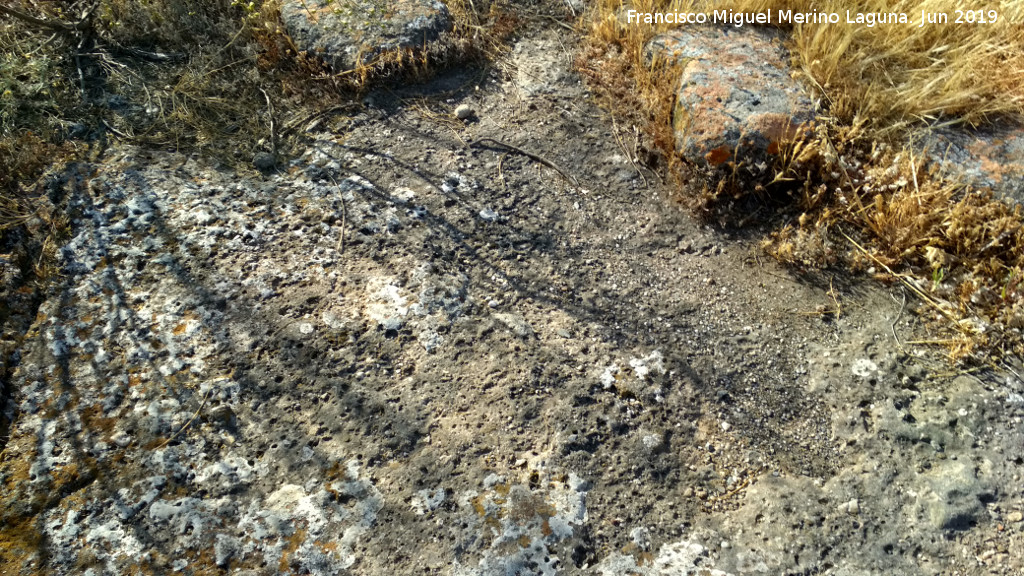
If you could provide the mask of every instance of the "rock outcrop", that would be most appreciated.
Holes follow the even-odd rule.
[[[681,63],[682,71],[673,118],[677,151],[690,162],[716,167],[738,160],[752,167],[778,153],[781,144],[809,127],[814,118],[813,104],[798,81],[792,78],[787,63],[787,54],[777,33],[771,30],[754,28],[726,29],[693,26],[669,32],[653,39],[648,46],[648,52],[656,60]]]
[[[422,48],[437,39],[453,25],[447,6],[438,0],[360,0],[353,2],[337,2],[330,0],[285,0],[281,6],[281,18],[287,32],[301,49],[319,55],[337,71],[350,70],[382,54],[396,50]]]

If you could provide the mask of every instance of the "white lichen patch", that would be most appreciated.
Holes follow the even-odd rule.
[[[465,274],[460,273],[456,275],[438,275],[431,264],[425,264],[416,268],[412,275],[413,281],[419,285],[416,302],[410,307],[410,311],[418,316],[437,316],[439,320],[451,322],[466,313],[470,300],[468,295],[469,279]]]
[[[602,369],[597,378],[604,390],[615,390],[622,396],[645,397],[659,402],[663,401],[663,391],[654,377],[663,375],[667,373],[664,356],[660,350],[655,350],[646,355],[634,357],[625,362],[613,361]],[[626,369],[623,364],[628,365]]]
[[[192,497],[183,497],[171,500],[160,500],[152,503],[148,511],[148,517],[156,526],[169,528],[171,534],[179,536],[187,543],[193,545],[201,542],[206,538],[208,530],[220,524],[214,514],[215,508],[211,502]]]
[[[621,372],[618,364],[613,362],[613,363],[605,367],[601,373],[599,380],[604,389],[610,389],[615,385]]]
[[[35,457],[32,462],[29,473],[29,478],[32,483],[43,484],[51,480],[50,475],[57,467],[67,463],[67,457],[62,457],[55,455],[55,443],[52,438],[57,427],[57,422],[52,420],[45,422],[37,418],[33,419],[38,421],[39,438]]]
[[[363,315],[382,329],[392,331],[410,328],[425,351],[433,352],[445,344],[445,338],[438,333],[441,327],[450,325],[465,313],[472,304],[468,294],[469,279],[464,274],[452,275],[441,275],[427,262],[413,269],[408,285],[403,285],[394,277],[374,277],[367,282]],[[344,326],[344,322],[335,314],[330,320],[337,326]]]
[[[428,489],[424,489],[417,492],[413,497],[410,504],[413,511],[418,515],[423,516],[439,508],[444,502],[446,498],[446,492],[444,488],[439,487],[432,490]]]
[[[84,540],[85,544],[104,565],[110,573],[118,573],[116,561],[121,557],[126,557],[140,559],[145,549],[142,543],[133,533],[117,520],[111,519],[105,523],[93,525],[85,531]]]
[[[237,455],[230,455],[205,467],[195,476],[195,482],[200,485],[214,485],[223,490],[233,490],[251,482],[254,478],[254,469],[245,459]]]
[[[346,331],[348,327],[348,318],[341,310],[333,309],[326,309],[321,315],[321,320],[323,323],[331,332],[336,333]]]
[[[635,554],[613,553],[599,563],[596,568],[600,576],[732,576],[727,572],[714,568],[714,562],[709,552],[703,545],[687,540],[666,544],[661,547],[656,558],[644,555],[640,546],[634,545]]]
[[[392,190],[391,195],[393,201],[399,204],[405,204],[413,202],[418,194],[415,191],[406,187],[397,187]]]
[[[80,510],[55,510],[48,514],[45,531],[53,546],[53,561],[70,564],[84,552],[95,556],[110,573],[124,573],[124,568],[146,561],[146,547],[135,535],[141,533],[153,535],[177,549],[186,563],[210,551],[217,565],[223,568],[235,560],[245,565],[288,566],[297,573],[338,576],[355,563],[358,540],[374,525],[378,513],[383,506],[383,496],[371,483],[360,477],[357,463],[353,461],[344,466],[341,478],[331,483],[313,482],[307,487],[287,483],[240,509],[237,489],[219,498],[188,496],[168,498],[162,493],[168,484],[164,476],[155,476],[136,483],[131,489],[120,489],[113,500],[94,500],[82,508],[90,511],[84,518]],[[198,485],[224,481],[229,477],[239,480],[250,480],[252,466],[231,456],[204,468],[196,479]]]
[[[854,361],[851,368],[852,373],[856,376],[863,378],[869,378],[878,373],[878,367],[876,363],[869,359],[865,358],[861,358]]]
[[[358,464],[353,460],[346,466],[344,479],[309,491],[300,486],[292,484],[284,485],[269,495],[261,504],[253,503],[243,515],[238,525],[246,537],[239,539],[239,555],[259,557],[264,564],[276,566],[284,562],[297,567],[298,572],[327,576],[339,574],[354,564],[356,560],[355,549],[359,538],[374,524],[378,512],[383,506],[383,496],[371,483],[359,477]]]
[[[421,331],[417,339],[418,341],[428,353],[433,352],[439,348],[444,342],[444,338],[432,329],[426,329]]]
[[[564,481],[543,482],[549,489],[534,489],[522,484],[507,484],[502,477],[491,475],[485,480],[483,492],[470,491],[462,495],[459,502],[462,513],[481,534],[476,543],[482,547],[479,559],[472,565],[457,564],[452,573],[461,576],[494,576],[525,573],[552,576],[558,573],[561,560],[551,547],[573,536],[573,527],[581,526],[587,519],[585,499],[589,486],[574,474],[569,474]]]
[[[365,315],[370,319],[386,330],[397,330],[402,327],[409,312],[410,301],[404,290],[397,285],[396,279],[388,277],[372,278],[367,285]]]
[[[636,378],[642,381],[647,379],[652,373],[661,375],[665,373],[664,358],[662,354],[658,349],[643,357],[630,359],[629,364],[633,369]]]

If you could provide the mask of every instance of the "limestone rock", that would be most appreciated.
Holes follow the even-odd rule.
[[[283,0],[281,7],[281,17],[286,30],[299,48],[319,55],[337,71],[350,70],[359,64],[385,52],[405,48],[417,48],[438,39],[441,34],[451,28],[452,22],[446,6],[438,0],[358,0],[342,3],[329,0]]]
[[[673,115],[676,149],[685,159],[699,165],[720,166],[729,162],[739,161],[751,167],[760,165],[778,152],[781,143],[808,128],[813,119],[813,105],[800,84],[791,77],[787,61],[788,56],[776,32],[756,28],[726,29],[693,26],[663,34],[652,40],[647,47],[648,55],[659,60],[680,62],[683,68]]]

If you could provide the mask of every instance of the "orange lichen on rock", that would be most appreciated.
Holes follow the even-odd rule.
[[[781,149],[781,143],[797,138],[813,121],[813,105],[801,85],[790,76],[785,52],[774,32],[754,28],[727,32],[716,28],[686,27],[655,37],[646,46],[653,60],[668,59],[682,62],[682,67],[672,119],[676,150],[684,159],[694,164],[718,167],[730,160],[748,164],[763,162]]]
[[[712,150],[705,155],[707,162],[712,166],[718,166],[729,160],[731,156],[729,149],[725,146],[721,146]]]

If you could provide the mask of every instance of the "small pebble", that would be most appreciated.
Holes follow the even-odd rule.
[[[455,108],[455,117],[461,120],[466,120],[471,118],[476,114],[473,108],[466,104],[462,104]]]
[[[262,171],[267,171],[273,169],[277,164],[277,159],[273,153],[262,151],[254,154],[253,163],[254,167]]]
[[[222,404],[214,407],[209,410],[209,419],[212,421],[219,422],[225,424],[230,424],[235,416],[234,412],[228,405]]]
[[[1013,511],[1008,514],[1007,520],[1012,523],[1018,523],[1024,521],[1024,514],[1020,511]]]
[[[131,436],[123,431],[119,431],[115,433],[111,439],[115,444],[122,448],[128,446],[131,442]]]

